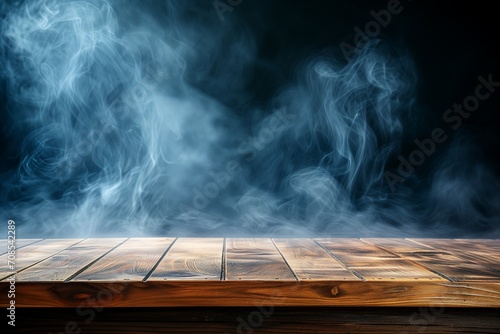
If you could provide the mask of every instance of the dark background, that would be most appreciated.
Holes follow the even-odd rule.
[[[415,147],[413,141],[417,138],[427,138],[435,127],[448,127],[442,120],[443,113],[455,103],[460,103],[469,95],[473,95],[479,74],[486,78],[491,72],[494,81],[500,81],[499,55],[500,31],[498,24],[498,12],[493,2],[479,1],[464,3],[449,1],[434,2],[413,0],[400,2],[404,9],[400,14],[393,15],[390,24],[382,29],[379,38],[405,49],[415,63],[418,75],[416,98],[418,102],[418,113],[411,119],[406,119],[401,154],[407,157]],[[186,80],[205,93],[211,95],[245,119],[250,106],[264,105],[293,79],[294,70],[304,59],[325,51],[342,59],[340,43],[345,42],[353,44],[354,26],[364,30],[365,24],[374,19],[369,12],[387,9],[388,1],[308,1],[304,0],[260,1],[244,0],[230,12],[224,12],[225,21],[220,23],[211,1],[186,1],[193,9],[193,20],[205,17],[213,24],[221,24],[224,29],[247,29],[255,38],[258,59],[243,73],[249,77],[244,87],[219,87],[213,82],[199,82],[187,75]],[[478,159],[492,167],[498,176],[500,169],[500,141],[499,120],[500,92],[496,91],[489,99],[481,102],[479,109],[466,119],[458,131],[447,131],[450,136],[465,136],[470,142]],[[0,174],[7,175],[14,173],[22,158],[20,154],[23,137],[9,128],[10,119],[6,112],[9,107],[9,94],[6,90],[5,78],[2,78],[0,123],[2,127],[0,142]],[[120,1],[121,5],[125,7],[133,3],[149,8],[159,21],[172,5],[167,1]],[[428,158],[427,163],[415,171],[421,180],[425,180],[433,164],[452,141],[448,140],[437,148],[437,153]],[[389,162],[389,168],[396,168],[399,161],[395,160]],[[472,159],[469,154],[464,159]]]
[[[405,140],[408,144],[406,157],[414,148],[411,144],[416,137],[428,137],[432,129],[443,125],[442,114],[455,103],[461,103],[465,97],[474,93],[478,75],[486,76],[492,72],[494,80],[500,81],[499,61],[500,57],[500,31],[495,6],[491,2],[483,1],[464,3],[449,1],[402,1],[403,11],[393,16],[389,25],[382,29],[378,38],[389,40],[408,50],[416,65],[418,73],[418,98],[420,109],[413,127],[405,127]],[[388,1],[293,1],[268,1],[265,6],[258,5],[265,1],[245,1],[227,16],[237,15],[258,34],[261,65],[256,68],[251,86],[253,92],[252,101],[264,101],[269,99],[276,88],[287,83],[291,69],[303,58],[327,48],[340,55],[340,42],[346,42],[352,45],[355,33],[353,29],[357,26],[364,31],[365,24],[373,19],[370,12],[386,9]],[[489,161],[499,167],[499,125],[500,117],[499,110],[500,94],[496,92],[462,125],[461,130],[471,131]],[[269,64],[277,65],[279,70],[269,76]]]
[[[455,103],[461,103],[466,96],[472,94],[477,82],[477,76],[492,73],[494,80],[500,81],[499,61],[500,55],[500,31],[495,3],[486,1],[463,2],[447,1],[404,1],[400,3],[404,8],[400,14],[393,15],[390,24],[381,31],[379,38],[389,40],[409,50],[417,68],[419,76],[417,97],[421,106],[414,129],[406,129],[405,136],[410,146],[413,139],[420,136],[428,136],[430,130],[437,126],[442,126],[442,114]],[[341,56],[340,42],[353,44],[354,32],[353,28],[357,26],[363,30],[366,23],[373,20],[370,10],[380,11],[387,8],[387,1],[305,1],[298,0],[276,1],[255,1],[245,0],[231,12],[224,12],[224,23],[229,30],[233,24],[247,26],[256,37],[259,59],[250,72],[252,78],[245,89],[249,92],[247,100],[225,100],[229,106],[242,109],[246,104],[263,104],[274,95],[275,91],[288,83],[294,68],[303,58],[327,49]],[[482,105],[460,128],[472,131],[482,150],[492,164],[499,166],[499,124],[500,118],[498,110],[500,96],[497,92]],[[18,165],[20,139],[8,134],[9,123],[5,110],[8,100],[3,80],[1,90],[2,111],[0,115],[1,133],[1,155],[0,170],[4,173]],[[149,1],[143,5],[159,9],[168,7],[168,1]],[[216,18],[216,13],[211,3],[202,4]],[[194,1],[191,5],[199,7],[201,1]],[[198,87],[210,93],[210,87]]]

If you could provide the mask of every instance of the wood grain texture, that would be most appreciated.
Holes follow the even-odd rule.
[[[148,281],[175,279],[174,280],[221,280],[222,262],[223,238],[180,238],[176,240],[148,279]]]
[[[327,252],[311,239],[300,238],[292,239],[272,239],[285,260],[295,273],[299,280],[361,280],[345,268],[336,260],[330,256]]]
[[[40,241],[44,239],[19,239],[15,241],[15,249],[17,250],[26,246]],[[8,243],[7,239],[0,239],[0,255],[7,253],[8,249],[7,248]]]
[[[418,263],[443,276],[453,281],[466,281],[485,280],[498,281],[500,276],[500,267],[495,268],[488,266],[484,266],[475,261],[468,259],[465,257],[460,257],[448,251],[440,250],[404,239],[400,239],[386,238],[382,238],[363,239],[372,244],[399,255],[404,258]]]
[[[101,258],[94,264],[72,279],[72,281],[142,281],[151,270],[171,244],[176,238],[132,238],[123,243]]]
[[[63,281],[69,278],[90,264],[127,239],[123,238],[93,238],[91,239],[86,239],[81,242],[66,249],[28,268],[17,274],[17,280],[22,281]]]
[[[273,243],[271,239],[263,238],[228,238],[226,246],[226,280],[297,280],[293,273],[276,247]]]
[[[377,247],[366,243],[358,239],[316,239],[316,241],[328,250],[338,259],[354,272],[358,274],[368,281],[379,280],[419,280],[440,281],[445,280],[438,275],[414,263],[407,261],[396,255],[383,250]]]
[[[84,239],[47,239],[22,248],[16,251],[16,257],[15,261],[16,269],[18,272],[61,251],[83,240]],[[2,264],[0,268],[0,278],[5,279],[11,271],[7,266],[7,254],[0,255],[0,260]]]
[[[465,257],[485,266],[500,266],[500,241],[489,239],[474,240],[466,239],[408,239],[408,240],[444,251],[451,252],[459,257]]]
[[[126,282],[69,282],[62,284],[58,282],[16,282],[16,307],[77,307],[81,305],[88,307],[169,307],[192,306],[208,307],[219,306],[253,306],[257,305],[278,306],[308,306],[411,307],[467,307],[500,308],[500,283],[476,282],[471,283],[415,280],[394,282],[386,281],[341,281],[337,282],[327,281],[213,281],[170,281]],[[0,295],[6,295],[8,290],[8,282],[0,282]],[[1,298],[0,307],[6,307],[7,298]]]
[[[18,255],[23,255],[20,263],[25,267],[18,273],[16,287],[16,305],[20,307],[77,307],[82,304],[91,307],[197,307],[270,305],[274,306],[385,307],[465,307],[500,308],[500,277],[495,270],[500,267],[494,256],[487,259],[488,263],[480,261],[479,257],[490,249],[494,255],[498,248],[496,240],[449,241],[452,246],[445,250],[447,240],[436,240],[434,246],[424,245],[422,240],[414,241],[402,239],[251,239],[227,239],[225,245],[222,238],[179,238],[171,244],[172,238],[140,238],[127,240],[123,239],[45,240],[20,248]],[[0,283],[0,295],[7,295],[9,283],[5,280]],[[145,273],[152,273],[148,280],[143,280]],[[6,306],[5,298],[0,300],[0,306]],[[470,271],[476,265],[481,271]]]

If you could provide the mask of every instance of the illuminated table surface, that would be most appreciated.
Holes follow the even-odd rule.
[[[415,307],[437,305],[456,307],[500,308],[500,241],[493,239],[340,239],[320,238],[316,239],[246,238],[164,238],[26,239],[16,240],[16,266],[17,306],[22,307],[76,307],[82,302],[109,307],[190,306],[252,306],[259,303],[280,306],[407,306]],[[0,294],[6,295],[11,271],[6,265],[1,266]],[[7,264],[6,239],[0,241],[2,263]],[[1,307],[7,306],[4,298]]]
[[[320,238],[315,239],[253,238],[185,238],[164,237],[158,238],[26,239],[16,240],[15,282],[8,264],[7,240],[0,240],[1,257],[0,276],[0,305],[5,308],[12,299],[6,298],[11,289],[15,289],[16,333],[220,333],[423,333],[500,333],[500,241],[493,239],[344,239]]]

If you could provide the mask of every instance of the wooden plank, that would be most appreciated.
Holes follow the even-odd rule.
[[[459,257],[465,257],[470,258],[482,265],[500,267],[500,240],[486,239],[477,240],[463,239],[413,239],[407,239],[409,240],[424,245],[446,251],[452,252]]]
[[[418,307],[500,307],[500,276],[491,274],[487,280],[479,280],[462,275],[460,281],[448,281],[439,270],[436,275],[406,256],[414,256],[451,268],[468,263],[462,248],[464,258],[451,251],[440,250],[413,241],[401,239],[320,239],[316,240],[306,239],[227,239],[225,254],[221,238],[177,239],[169,249],[167,245],[155,249],[153,258],[141,259],[133,257],[134,248],[155,239],[130,239],[121,245],[114,239],[89,239],[69,248],[53,248],[57,241],[41,241],[21,249],[35,250],[40,243],[46,243],[45,257],[18,273],[16,288],[16,306],[23,307],[124,307],[252,306],[257,305],[279,306]],[[342,280],[328,272],[342,267],[364,278],[365,282],[355,276]],[[98,280],[72,281],[77,275],[90,274],[94,270]],[[160,278],[143,281],[139,280],[149,267],[149,273],[158,273]],[[0,295],[6,295],[10,284],[4,280],[0,285]],[[449,262],[442,262],[441,253],[450,253],[455,257]],[[125,279],[135,265],[137,276],[134,281]],[[377,245],[385,241],[385,247],[398,247],[401,252],[394,252]],[[496,250],[498,246],[492,241],[485,241],[486,245]],[[220,280],[224,267],[227,280]],[[0,299],[0,306],[4,308],[7,299]],[[166,274],[174,273],[165,280]],[[304,278],[298,282],[296,276]],[[71,240],[70,245],[79,240]],[[159,265],[165,260],[165,266]]]
[[[26,246],[40,241],[44,239],[16,239],[14,244],[15,246],[16,251],[17,250]],[[9,245],[7,239],[1,239],[0,242],[0,255],[7,254],[8,250],[7,246]]]
[[[330,256],[327,252],[311,239],[300,238],[292,239],[272,239],[285,260],[295,273],[299,280],[361,280],[345,268],[336,260]]]
[[[393,281],[340,281],[336,282],[311,280],[303,281],[246,281],[242,280],[224,281],[209,280],[205,281],[193,280],[163,280],[140,282],[68,282],[63,284],[59,282],[31,282],[17,281],[16,286],[16,307],[77,307],[83,305],[87,308],[98,307],[172,307],[197,306],[202,307],[225,306],[253,306],[257,305],[276,306],[318,306],[379,307],[467,307],[500,308],[500,284],[496,282],[456,282],[423,280]],[[8,282],[0,282],[0,295],[6,296],[9,288]],[[8,299],[3,297],[0,301],[0,307],[7,307]]]
[[[72,279],[72,281],[140,281],[144,279],[175,239],[176,238],[132,238],[117,247]]]
[[[22,248],[26,246],[40,241],[44,239],[18,239],[15,244],[16,246],[16,248]]]
[[[265,238],[228,238],[226,246],[226,280],[297,280],[297,279],[273,243],[271,239]]]
[[[338,259],[350,269],[368,281],[389,279],[390,280],[434,280],[439,281],[444,279],[436,274],[414,263],[407,261],[396,255],[392,254],[377,247],[369,244],[358,239],[317,239],[315,240],[333,254],[333,256]]]
[[[464,257],[459,257],[447,251],[443,251],[410,241],[405,239],[383,238],[363,239],[372,244],[399,255],[404,258],[418,263],[443,276],[453,281],[464,281],[487,280],[498,281],[500,276],[500,269],[483,266],[474,261],[467,259]]]
[[[223,238],[180,238],[176,240],[148,279],[148,281],[161,280],[220,280],[221,276],[222,264]]]
[[[125,238],[93,238],[87,239],[60,252],[24,270],[17,275],[18,281],[64,281],[98,259],[113,248],[127,239]]]
[[[18,272],[61,251],[83,240],[84,239],[47,239],[24,247],[16,251],[15,265]],[[8,274],[12,272],[7,266],[7,254],[0,255],[0,262],[2,265],[0,268],[0,278],[5,279]]]

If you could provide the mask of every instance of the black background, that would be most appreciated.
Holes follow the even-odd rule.
[[[486,78],[491,73],[494,81],[500,82],[499,56],[500,30],[498,26],[498,13],[494,2],[481,1],[467,2],[443,1],[436,2],[412,0],[400,2],[404,9],[400,14],[393,15],[390,24],[382,29],[378,38],[389,41],[407,51],[416,65],[418,79],[415,95],[419,106],[413,120],[407,120],[404,134],[402,155],[407,156],[415,148],[413,142],[417,138],[429,137],[433,128],[447,126],[442,119],[443,113],[455,103],[462,103],[465,97],[473,95],[479,74]],[[192,82],[197,88],[215,97],[243,117],[248,105],[265,105],[278,91],[292,80],[295,68],[306,58],[327,50],[332,54],[342,57],[340,46],[342,42],[353,44],[355,26],[363,30],[367,22],[374,20],[369,11],[379,11],[387,8],[388,1],[350,1],[304,0],[262,1],[243,0],[233,11],[225,13],[225,21],[220,23],[211,1],[189,1],[194,11],[204,11],[211,24],[221,24],[224,30],[245,27],[255,38],[257,49],[257,59],[245,73],[248,77],[245,87],[238,87],[248,93],[235,100],[232,94],[222,94],[209,83]],[[490,98],[482,102],[479,108],[464,123],[457,132],[449,131],[450,136],[466,134],[473,144],[478,156],[498,173],[500,165],[500,130],[499,124],[500,88]],[[23,137],[11,130],[7,113],[9,98],[4,78],[2,78],[0,123],[2,127],[0,142],[0,173],[10,174],[16,169],[22,158],[19,154]],[[160,17],[169,7],[169,1],[140,1],[141,5]],[[451,140],[441,145],[429,160],[438,159]],[[415,171],[425,177],[430,163]],[[396,168],[398,161],[390,161],[389,168]],[[127,6],[129,2],[120,1],[121,6]],[[15,115],[15,111],[10,110],[10,115]]]
[[[484,1],[465,2],[445,1],[401,1],[403,8],[401,14],[393,15],[389,26],[382,28],[379,38],[388,40],[408,50],[415,63],[419,75],[417,97],[420,107],[415,128],[406,128],[405,137],[409,146],[415,137],[427,137],[434,127],[443,125],[442,114],[455,103],[461,103],[466,96],[472,94],[477,82],[477,76],[492,73],[494,80],[500,81],[499,58],[500,30],[498,24],[498,14],[494,2]],[[251,70],[251,80],[245,89],[249,92],[247,100],[224,101],[236,109],[243,105],[264,103],[274,95],[275,91],[289,82],[294,68],[303,59],[327,49],[341,56],[340,43],[345,42],[353,45],[354,26],[363,30],[367,22],[374,20],[369,11],[379,11],[387,8],[388,1],[339,1],[317,0],[258,1],[244,0],[230,12],[224,12],[225,20],[221,23],[231,29],[234,24],[247,27],[256,38],[259,58]],[[493,96],[481,104],[479,110],[466,120],[463,127],[471,130],[475,135],[479,145],[492,164],[499,165],[499,125],[500,118],[498,110],[500,94],[496,91]],[[2,156],[1,171],[5,172],[15,167],[19,161],[17,154],[21,141],[10,131],[6,108],[8,100],[3,77],[1,89],[2,110],[0,120],[2,126],[0,148]],[[218,21],[216,12],[211,2],[205,2],[202,9]],[[168,1],[142,2],[144,6],[168,8]],[[191,6],[199,8],[201,1],[193,1]],[[210,93],[210,87],[200,87]],[[122,1],[123,6],[127,6],[127,1]]]

